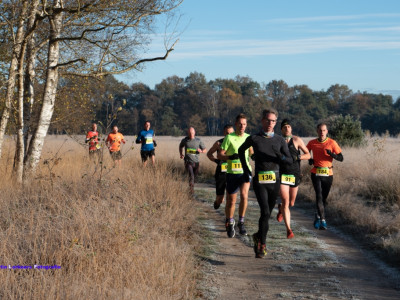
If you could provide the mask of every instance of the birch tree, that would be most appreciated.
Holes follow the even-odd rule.
[[[163,55],[157,57],[143,58],[143,54],[151,39],[152,24],[157,16],[171,13],[183,0],[154,0],[86,1],[68,0],[35,1],[2,1],[15,5],[19,8],[18,25],[10,24],[10,32],[17,32],[13,42],[13,55],[10,63],[6,101],[0,125],[0,148],[2,147],[3,139],[9,116],[15,85],[15,81],[18,70],[20,75],[18,96],[25,95],[25,117],[21,118],[24,114],[24,106],[18,105],[19,114],[18,119],[18,136],[27,132],[28,123],[24,125],[24,120],[29,121],[29,107],[28,102],[32,104],[33,95],[32,84],[35,74],[35,67],[36,54],[39,67],[43,68],[43,76],[44,87],[39,118],[24,158],[24,177],[29,178],[33,174],[39,162],[45,139],[52,118],[56,96],[59,76],[64,75],[102,77],[111,74],[119,74],[132,70],[140,70],[143,64],[154,61],[166,59],[175,46],[176,40],[167,40]],[[18,140],[18,163],[21,159],[21,155],[24,151],[27,139],[25,134],[25,144]],[[28,19],[29,4],[38,6],[31,15],[34,19]],[[28,50],[21,53],[21,45],[25,45]],[[23,69],[25,52],[28,58]],[[40,35],[40,40],[36,41],[34,37]],[[21,64],[17,64],[19,55]]]

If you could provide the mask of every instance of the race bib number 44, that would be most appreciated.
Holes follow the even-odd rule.
[[[281,183],[289,185],[295,185],[295,176],[293,175],[282,174],[281,177]]]
[[[193,148],[187,148],[186,151],[187,154],[196,154],[197,150]]]
[[[329,168],[327,167],[316,167],[316,176],[329,176]]]
[[[276,176],[274,171],[260,171],[258,174],[258,180],[260,184],[271,184],[276,182]]]

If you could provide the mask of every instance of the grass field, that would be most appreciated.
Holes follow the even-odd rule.
[[[157,167],[143,169],[140,162],[139,147],[133,143],[134,137],[127,137],[127,144],[122,147],[123,163],[121,168],[114,168],[108,153],[104,151],[103,169],[89,161],[86,147],[82,146],[83,137],[68,138],[64,136],[47,138],[37,177],[29,184],[22,188],[15,185],[12,179],[13,141],[9,140],[4,147],[0,167],[3,179],[0,185],[0,238],[1,242],[0,259],[0,298],[9,299],[30,298],[39,299],[125,299],[192,299],[196,297],[196,282],[200,275],[198,262],[196,256],[202,249],[194,200],[189,197],[187,180],[183,170],[183,162],[179,158],[178,146],[182,137],[158,137],[156,151]],[[400,257],[400,229],[400,182],[397,177],[400,166],[400,139],[380,138],[370,138],[368,147],[359,149],[343,149],[344,163],[334,162],[334,182],[329,199],[328,221],[341,222],[360,237],[369,240],[373,246],[385,250],[390,257]],[[314,193],[309,180],[309,166],[303,162],[304,182],[300,189],[301,198],[313,203]],[[201,158],[201,179],[212,181],[215,165],[202,153]],[[202,137],[208,150],[219,137]],[[59,266],[59,269],[37,269],[34,265]],[[9,266],[30,267],[34,269],[9,269]]]

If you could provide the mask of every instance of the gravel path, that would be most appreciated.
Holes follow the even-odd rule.
[[[295,239],[287,240],[284,223],[277,223],[276,218],[276,208],[270,220],[270,229],[267,239],[267,256],[263,259],[255,259],[250,236],[237,236],[231,239],[227,237],[224,224],[224,204],[218,210],[214,210],[212,206],[214,199],[214,187],[203,184],[196,187],[196,198],[199,203],[204,226],[212,242],[208,253],[204,259],[204,279],[200,284],[200,298],[205,299],[362,299],[400,299],[400,293],[399,272],[378,261],[373,254],[362,250],[356,243],[333,228],[323,231],[314,229],[312,223],[312,213],[303,211],[297,208],[292,209],[292,228],[295,235]],[[250,191],[249,204],[246,220],[247,228],[250,234],[256,232],[259,213],[258,206],[254,194]]]

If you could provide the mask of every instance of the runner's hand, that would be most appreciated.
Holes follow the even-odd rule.
[[[326,149],[327,154],[331,156],[332,158],[336,159],[337,157],[337,155],[333,153],[332,153],[330,149]]]
[[[153,143],[154,147],[157,147],[157,144],[155,140],[153,140]]]
[[[313,158],[311,158],[309,160],[308,159],[309,165],[313,165],[314,163],[314,162]]]

